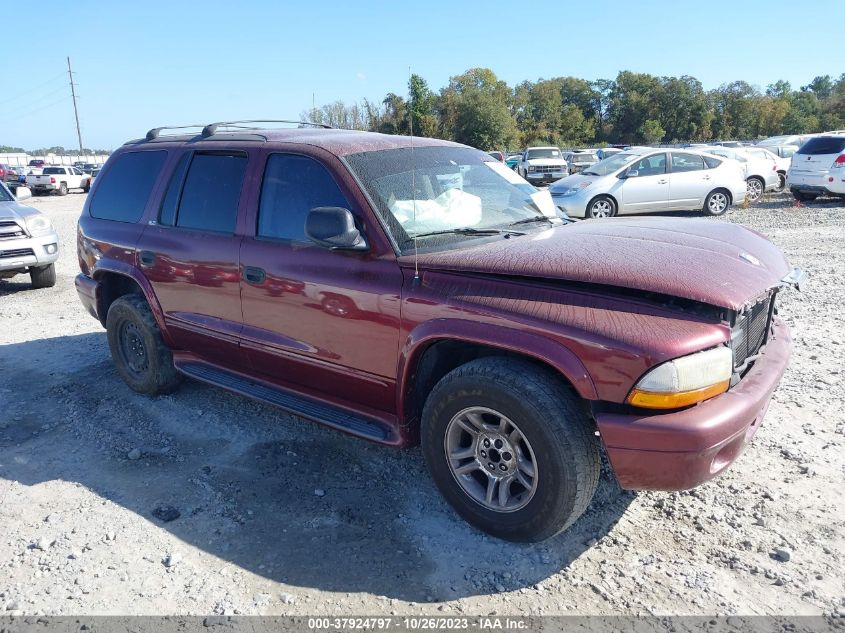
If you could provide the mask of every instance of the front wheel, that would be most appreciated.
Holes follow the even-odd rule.
[[[91,183],[90,179],[85,181],[84,185],[81,190],[85,193],[88,193],[90,190]]]
[[[596,218],[596,219],[613,217],[616,213],[616,205],[610,197],[606,196],[598,196],[591,201],[587,207],[586,214],[588,218]]]
[[[705,200],[704,209],[705,212],[711,215],[717,216],[722,215],[726,212],[730,204],[729,196],[723,191],[718,190],[710,193]]]
[[[763,180],[757,177],[751,177],[747,179],[747,189],[748,201],[751,203],[755,203],[761,199],[763,195],[765,187]]]
[[[534,542],[544,540],[569,527],[586,509],[596,490],[600,468],[599,446],[586,411],[574,393],[555,375],[526,361],[508,358],[484,358],[472,361],[450,372],[433,389],[426,402],[422,418],[422,447],[431,475],[444,497],[465,520],[489,534],[511,541]]]
[[[34,267],[30,269],[31,287],[34,289],[39,289],[53,287],[56,283],[56,272],[54,263],[43,267]]]

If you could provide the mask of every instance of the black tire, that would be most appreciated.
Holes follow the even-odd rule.
[[[798,191],[791,191],[795,199],[800,202],[810,202],[815,201],[819,194],[806,193]]]
[[[113,302],[109,308],[106,321],[107,337],[113,361],[119,373],[128,386],[136,392],[151,395],[173,392],[184,379],[174,367],[171,351],[164,342],[149,306],[143,296],[136,294],[128,294],[120,297]]]
[[[703,207],[703,211],[707,214],[715,216],[720,216],[725,214],[730,206],[731,202],[730,194],[722,189],[717,189],[708,194]]]
[[[760,201],[762,199],[765,192],[765,182],[760,178],[756,176],[747,178],[748,190],[748,194],[747,198],[749,203],[753,204]],[[759,193],[756,192],[759,188]],[[754,193],[751,193],[753,189]]]
[[[49,288],[55,286],[57,277],[54,263],[43,267],[34,267],[30,268],[31,285],[33,289]]]
[[[604,195],[599,195],[594,198],[588,203],[585,214],[587,218],[606,218],[616,216],[619,211],[615,202],[611,197]],[[609,207],[609,215],[602,215],[602,210]]]
[[[87,179],[82,189],[83,193],[88,193],[90,190],[91,183],[90,179]]]
[[[58,191],[58,195],[63,196],[67,195],[68,193],[68,188],[66,183],[60,183]]]
[[[601,466],[598,440],[582,402],[558,377],[526,361],[509,358],[481,358],[459,367],[440,380],[427,398],[422,415],[421,430],[422,447],[431,475],[444,497],[467,522],[490,534],[509,541],[536,542],[549,538],[570,526],[587,508],[596,490]],[[518,424],[519,430],[528,442],[536,463],[536,489],[525,505],[511,511],[490,509],[471,496],[459,482],[447,458],[446,438],[450,423],[460,413],[471,407],[490,408]]]
[[[779,193],[784,191],[786,187],[786,175],[783,173],[779,172],[778,174],[779,178],[779,182],[778,186],[776,190]]]

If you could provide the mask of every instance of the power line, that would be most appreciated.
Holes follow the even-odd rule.
[[[64,71],[48,80],[31,88],[20,91],[11,97],[0,101],[0,105],[3,105],[27,95],[53,83],[64,76]]]
[[[60,103],[64,103],[68,100],[68,96],[66,95],[55,101],[35,109],[31,109],[24,113],[16,117],[13,117],[9,119],[4,118],[4,122],[11,122],[19,120],[52,107]]]
[[[48,98],[60,92],[64,92],[68,89],[66,85],[62,85],[62,86],[43,95],[34,102],[23,106],[14,106],[10,111],[4,111],[4,119],[6,112],[8,112],[13,116],[19,112],[23,112],[44,101]]]

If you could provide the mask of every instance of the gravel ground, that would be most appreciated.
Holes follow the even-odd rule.
[[[63,239],[56,288],[30,291],[27,276],[0,282],[0,613],[12,614],[579,614],[845,614],[845,518],[843,486],[845,432],[842,307],[845,302],[845,208],[832,201],[799,208],[786,196],[773,196],[751,209],[736,209],[720,221],[741,222],[766,234],[811,275],[805,292],[783,294],[780,312],[791,325],[795,341],[793,361],[753,444],[725,475],[691,492],[623,494],[606,473],[592,508],[568,532],[537,546],[507,544],[480,534],[458,519],[435,491],[418,450],[398,451],[352,439],[227,392],[189,381],[174,395],[149,399],[132,393],[121,381],[111,363],[103,329],[81,308],[72,283],[76,271],[75,226],[85,195],[31,200],[53,219]]]

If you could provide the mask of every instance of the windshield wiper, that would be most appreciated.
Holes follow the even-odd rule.
[[[463,227],[461,228],[447,229],[422,233],[410,236],[408,242],[416,238],[420,238],[441,235],[453,234],[462,235],[494,235],[501,234],[524,235],[524,232],[506,229],[490,228],[478,229],[470,227]]]
[[[587,170],[588,171],[583,171],[582,170],[581,175],[592,175],[598,176],[602,175],[598,173],[593,171]]]
[[[522,219],[508,224],[508,226],[513,226],[526,224],[538,222],[546,222],[550,224],[554,224],[551,219],[544,215],[539,215]]]

